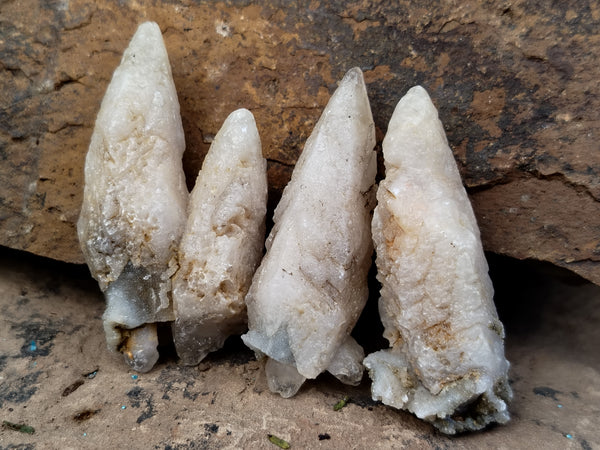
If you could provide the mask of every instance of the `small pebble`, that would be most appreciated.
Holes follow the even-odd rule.
[[[570,434],[566,434],[565,437],[569,439],[571,439],[574,437]]]
[[[121,407],[121,410],[125,410],[126,408],[125,404],[124,406],[123,404]]]
[[[37,350],[37,346],[35,342],[35,341],[32,340],[30,344],[29,350],[32,351],[32,352]]]
[[[83,433],[83,436],[86,437],[87,435],[87,433]]]
[[[136,374],[132,375],[131,376],[131,377],[133,380],[137,380],[138,379],[138,375],[134,375]]]
[[[558,404],[557,406],[558,408],[562,408],[564,406],[562,404]]]

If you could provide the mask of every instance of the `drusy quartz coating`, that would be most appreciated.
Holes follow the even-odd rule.
[[[391,119],[383,144],[386,176],[379,186],[372,228],[377,257],[378,279],[382,285],[379,310],[391,348],[369,355],[364,362],[373,380],[372,397],[396,408],[407,409],[447,433],[481,429],[491,422],[506,423],[509,419],[507,403],[512,396],[507,377],[509,365],[504,355],[504,332],[493,302],[493,291],[476,221],[436,110],[425,90],[418,86],[411,89],[399,102]]]
[[[265,219],[267,196],[266,160],[262,156],[261,143],[253,116],[248,110],[240,109],[230,114],[215,138],[206,156],[192,192],[188,206],[189,216],[179,249],[179,270],[173,280],[173,302],[176,319],[173,325],[173,335],[177,352],[184,364],[196,365],[210,352],[221,348],[226,338],[233,334],[240,334],[246,330],[247,317],[244,299],[263,251],[265,234]]]
[[[187,195],[181,157],[185,146],[178,101],[167,54],[159,27],[154,23],[148,22],[139,26],[109,84],[98,115],[86,159],[84,198],[78,225],[78,235],[85,258],[92,274],[97,280],[106,297],[107,307],[104,316],[104,325],[109,348],[123,353],[127,362],[138,371],[150,370],[158,358],[155,322],[174,320],[169,294],[171,287],[170,278],[176,269],[176,249],[185,226]]]
[[[371,262],[372,246],[370,226],[376,168],[374,126],[362,73],[357,67],[347,73],[330,100],[307,142],[274,214],[274,226],[267,240],[267,252],[256,273],[246,299],[249,319],[249,332],[242,337],[245,343],[259,354],[268,356],[266,371],[270,389],[286,397],[293,396],[307,378],[314,378],[326,369],[346,383],[358,383],[362,377],[362,348],[349,336],[368,297],[367,274]]]

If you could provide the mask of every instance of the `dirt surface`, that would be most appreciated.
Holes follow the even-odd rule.
[[[84,266],[64,264],[2,248],[0,254],[0,421],[7,421],[0,429],[0,449],[82,448],[181,449],[259,448],[278,449],[268,438],[270,434],[286,440],[294,448],[368,449],[377,448],[445,449],[516,448],[539,449],[600,449],[600,432],[596,424],[600,413],[600,288],[561,270],[489,255],[497,295],[496,301],[507,331],[506,353],[512,364],[510,380],[514,391],[511,423],[472,434],[448,438],[408,413],[396,411],[371,400],[368,378],[357,388],[347,387],[328,375],[309,382],[291,400],[269,393],[261,365],[236,337],[223,350],[212,355],[198,367],[180,367],[170,347],[163,347],[159,364],[148,374],[134,374],[118,357],[107,352],[101,322],[104,300]],[[371,352],[381,345],[381,326],[368,310],[361,320],[357,338]],[[350,401],[337,412],[332,407],[347,395]]]
[[[425,1],[330,0],[250,2],[246,0],[133,2],[70,0],[5,0],[0,13],[0,244],[68,262],[83,262],[74,231],[83,192],[83,164],[98,109],[110,78],[139,22],[154,19],[163,32],[180,101],[187,146],[184,165],[190,189],[210,143],[229,112],[246,106],[255,115],[268,164],[271,213],[307,138],[340,77],[355,65],[363,69],[380,143],[395,105],[408,89],[418,83],[427,89],[438,109],[466,186],[474,203],[486,250],[519,258],[534,258],[565,266],[600,285],[600,213],[600,153],[598,149],[600,97],[599,71],[600,47],[600,3],[589,0],[556,2],[485,0],[453,2]]]

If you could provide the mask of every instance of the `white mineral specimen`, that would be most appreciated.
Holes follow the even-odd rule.
[[[415,86],[398,102],[383,143],[386,177],[379,185],[373,223],[373,237],[377,254],[378,278],[382,285],[379,309],[385,329],[384,335],[392,348],[369,355],[364,362],[373,380],[372,397],[396,408],[407,409],[447,433],[480,429],[493,422],[506,423],[509,419],[507,404],[512,395],[507,378],[509,364],[505,358],[503,342],[504,332],[493,303],[493,291],[476,221],[436,110],[425,90]]]
[[[104,324],[109,349],[123,353],[126,361],[137,371],[151,370],[158,357],[155,322],[174,320],[169,294],[171,287],[170,279],[176,269],[176,249],[185,226],[187,193],[181,159],[185,146],[178,101],[167,54],[158,24],[148,22],[140,25],[111,80],[99,111],[86,160],[84,198],[78,225],[79,240],[90,270],[104,292],[107,302]]]
[[[242,337],[245,343],[260,355],[265,354],[271,359],[266,363],[267,379],[271,390],[287,397],[294,395],[307,378],[314,378],[326,369],[346,383],[355,384],[361,381],[363,351],[350,335],[368,296],[367,275],[371,261],[372,248],[370,221],[373,204],[376,169],[374,126],[362,73],[357,67],[346,74],[327,106],[305,146],[274,215],[274,227],[267,240],[267,253],[255,275],[246,299],[249,319],[249,332]]]
[[[189,216],[179,250],[179,270],[173,280],[173,302],[176,319],[173,325],[173,334],[177,352],[185,364],[196,365],[210,352],[222,347],[226,338],[233,334],[240,334],[246,330],[247,316],[244,298],[250,286],[254,272],[262,256],[265,234],[265,220],[267,196],[266,160],[262,156],[261,143],[253,116],[248,110],[240,109],[229,116],[216,136],[205,159],[188,204]]]

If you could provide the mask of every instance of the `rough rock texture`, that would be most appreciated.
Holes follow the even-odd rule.
[[[196,365],[209,353],[222,347],[226,338],[233,334],[240,334],[246,330],[247,317],[244,299],[263,253],[265,234],[265,220],[267,196],[266,162],[262,154],[261,143],[253,116],[248,110],[240,109],[230,114],[216,136],[207,155],[190,196],[187,222],[178,251],[179,269],[173,279],[173,306],[176,319],[172,326],[174,343],[178,354],[185,364]]]
[[[274,2],[261,6],[245,0],[222,2],[108,2],[24,0],[2,2],[0,31],[0,244],[67,261],[83,262],[75,237],[75,224],[82,197],[83,160],[102,95],[124,48],[140,21],[157,20],[164,34],[179,95],[188,146],[185,159],[188,184],[192,183],[212,138],[229,112],[243,106],[254,112],[268,163],[272,208],[289,178],[302,146],[339,78],[348,68],[357,65],[364,70],[379,137],[384,132],[397,99],[412,85],[421,84],[429,91],[439,111],[478,217],[485,249],[516,257],[549,260],[600,283],[600,187],[599,116],[600,5],[592,1],[542,3],[525,0],[449,2],[425,1],[332,1]]]

